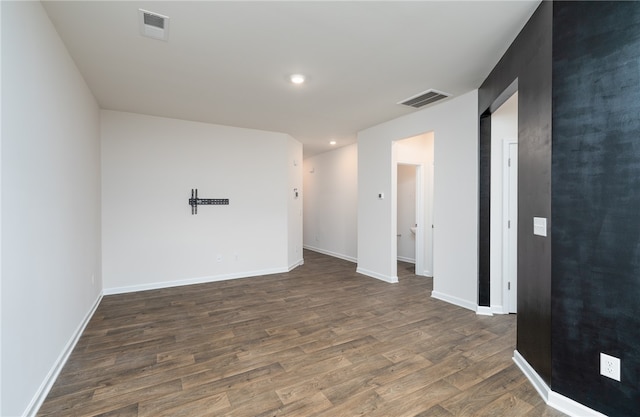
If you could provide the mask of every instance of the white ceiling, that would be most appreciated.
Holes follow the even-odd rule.
[[[143,2],[107,1],[43,2],[46,10],[102,108],[189,120],[288,133],[304,144],[305,157],[332,149],[328,143],[333,138],[341,146],[355,142],[357,131],[414,111],[395,103],[431,88],[458,95],[479,87],[541,1],[486,2],[376,1],[205,2],[169,1]],[[170,16],[170,27],[168,43],[139,35],[138,8]],[[309,79],[303,86],[296,86],[288,82],[288,75],[300,72]]]

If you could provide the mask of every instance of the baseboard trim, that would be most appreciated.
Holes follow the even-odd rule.
[[[607,417],[607,416],[569,398],[553,391],[549,387],[533,368],[519,352],[515,349],[513,360],[534,387],[546,404],[572,417]]]
[[[548,405],[573,417],[607,417],[606,415],[601,413],[558,393],[550,390]]]
[[[410,258],[401,256],[399,256],[398,255],[397,260],[400,261],[408,263],[415,264],[416,262],[414,258]]]
[[[475,314],[489,316],[498,315],[509,314],[505,312],[502,306],[497,305],[493,305],[489,307],[485,306],[478,306]]]
[[[477,309],[477,305],[474,303],[460,298],[432,290],[431,297],[459,306],[475,312]]]
[[[387,276],[371,271],[358,267],[356,270],[357,273],[371,277],[389,283],[398,283],[398,276],[392,277]]]
[[[289,268],[273,268],[269,269],[252,271],[211,276],[198,277],[172,281],[152,283],[132,286],[108,288],[103,290],[104,295],[109,295],[120,294],[166,288],[214,282],[245,278],[289,272]]]
[[[299,260],[290,265],[289,264],[288,270],[289,272],[298,267],[304,264],[304,259],[299,259]]]
[[[303,245],[303,248],[306,249],[319,253],[334,257],[355,263],[358,262],[356,258],[351,256],[345,255],[327,250],[307,245]]]
[[[103,297],[102,291],[96,299],[90,309],[72,335],[59,356],[56,360],[27,407],[23,415],[31,417],[36,415],[50,391],[85,329],[99,305]]]
[[[493,316],[493,312],[491,307],[482,306],[478,306],[476,310],[476,314],[479,315],[489,316]]]
[[[530,365],[521,355],[516,349],[514,352],[513,360],[530,382],[544,401],[548,404],[549,400],[549,394],[550,390],[548,386],[538,374]]]
[[[501,315],[505,314],[509,314],[509,313],[505,311],[502,305],[493,305],[490,307],[493,314]]]

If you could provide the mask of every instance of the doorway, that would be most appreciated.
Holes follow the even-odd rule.
[[[432,131],[424,134],[393,142],[393,157],[395,171],[392,194],[394,198],[393,220],[396,231],[396,260],[415,263],[415,274],[421,276],[433,276],[433,223],[432,219],[433,207],[433,174],[434,136]]]
[[[518,210],[517,201],[518,179],[517,173],[518,169],[518,95],[517,91],[510,97],[491,114],[491,129],[490,198],[490,303],[490,314],[508,314],[517,312],[517,264]]]
[[[397,260],[410,263],[415,265],[414,270],[416,275],[421,275],[424,268],[423,263],[423,240],[418,234],[418,223],[423,223],[419,219],[419,213],[423,213],[423,204],[421,203],[423,191],[422,186],[422,166],[416,165],[399,163],[397,166]]]

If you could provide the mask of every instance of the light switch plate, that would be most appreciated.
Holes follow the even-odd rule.
[[[547,218],[535,217],[533,219],[533,231],[534,235],[536,235],[546,237],[547,235]]]

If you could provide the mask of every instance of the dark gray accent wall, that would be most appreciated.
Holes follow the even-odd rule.
[[[640,2],[587,2],[543,2],[480,88],[479,93],[480,147],[486,146],[486,116],[501,104],[512,82],[517,79],[519,95],[519,190],[518,307],[517,349],[554,391],[600,412],[613,416],[637,415],[640,402]],[[621,382],[600,376],[600,352],[621,358]],[[546,217],[550,226],[548,238],[532,235],[532,217]],[[490,186],[481,174],[481,192],[490,192]],[[484,157],[480,167],[491,167]],[[490,279],[480,281],[481,286],[490,284]]]
[[[481,186],[479,192],[479,235],[478,256],[479,260],[478,265],[478,306],[490,306],[490,227],[491,167],[491,121],[490,112],[488,111],[480,116],[479,141],[480,139],[479,153],[479,179]]]
[[[518,272],[517,350],[547,383],[551,384],[551,239],[533,235],[533,217],[546,217],[550,223],[551,217],[551,117],[552,2],[543,2],[479,89],[479,116],[498,107],[511,94],[502,94],[517,82],[518,94],[519,186]],[[480,194],[491,185],[481,180]],[[480,146],[487,142],[480,129]]]
[[[553,154],[552,207],[554,220],[552,230],[553,257],[552,268],[552,390],[610,416],[630,416],[640,414],[640,2],[559,2],[554,4],[553,39]],[[620,358],[622,366],[621,382],[600,376],[600,351]]]

